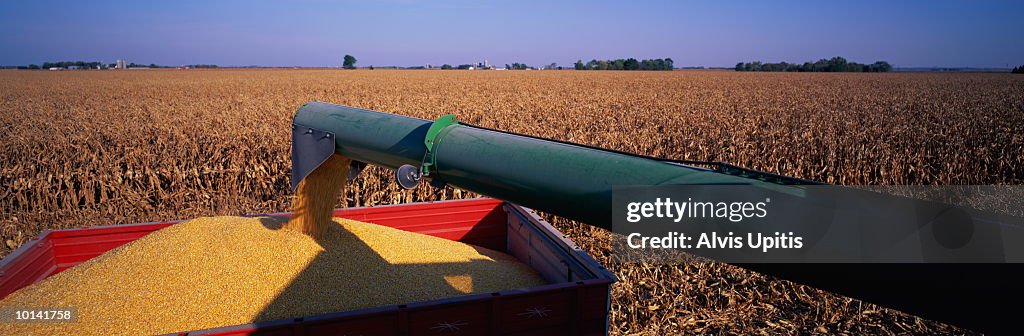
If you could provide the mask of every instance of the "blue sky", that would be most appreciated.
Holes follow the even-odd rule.
[[[344,54],[356,55],[360,66],[474,63],[485,58],[496,64],[513,63],[571,65],[576,59],[641,58],[672,57],[678,66],[733,66],[736,62],[757,60],[801,62],[840,55],[857,62],[888,61],[897,66],[1000,67],[1024,64],[1024,18],[1024,1],[864,1],[854,2],[770,1],[444,1],[340,1],[318,0],[278,1],[208,1],[7,1],[0,10],[0,65],[17,65],[61,60],[112,61],[121,58],[137,63],[291,66],[338,66]]]

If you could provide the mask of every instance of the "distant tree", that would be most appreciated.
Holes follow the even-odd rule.
[[[1021,65],[1021,66],[1013,68],[1014,69],[1010,72],[1012,73],[1019,74],[1024,74],[1024,65]]]
[[[355,65],[357,61],[355,57],[351,55],[345,55],[343,61],[343,67],[346,69],[355,69]]]
[[[630,59],[625,60],[623,70],[639,70],[640,68],[640,62],[633,58],[628,58]]]
[[[463,70],[467,70],[473,67],[471,64],[462,64],[457,67],[457,69]]]
[[[836,56],[838,57],[834,57],[828,61],[828,66],[829,72],[844,72],[848,71],[846,67],[848,62],[845,58]]]
[[[575,70],[585,70],[586,68],[585,64],[581,61],[583,60],[578,60],[574,65]]]
[[[27,69],[36,70],[40,69],[40,66],[35,64],[30,64]]]
[[[369,68],[369,70],[374,70],[374,66],[370,65]]]
[[[512,69],[511,65],[507,64],[505,64],[505,69]]]
[[[671,59],[646,59],[639,62],[640,66],[639,70],[672,70],[673,67]]]
[[[452,69],[452,66],[449,64],[443,64],[441,67],[442,70],[448,70]]]
[[[883,61],[877,61],[871,65],[870,66],[870,72],[889,72],[892,70],[892,66],[887,62]]]

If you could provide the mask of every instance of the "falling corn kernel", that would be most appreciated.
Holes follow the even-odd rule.
[[[311,236],[316,237],[324,233],[331,222],[332,214],[335,202],[339,194],[344,194],[344,188],[347,178],[348,167],[352,160],[333,153],[329,158],[302,180],[299,184],[297,190],[297,197],[293,204],[293,218],[284,226],[288,229],[299,231]]]

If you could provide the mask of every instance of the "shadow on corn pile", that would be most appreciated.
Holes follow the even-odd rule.
[[[314,238],[324,251],[315,256],[301,272],[254,318],[253,323],[316,315],[453,297],[473,293],[490,292],[537,285],[545,283],[525,265],[517,263],[514,258],[495,251],[471,245],[463,245],[455,251],[446,251],[453,248],[451,244],[429,244],[441,238],[424,237],[425,246],[417,246],[416,250],[410,250],[410,240],[399,244],[389,244],[388,237],[380,237],[376,234],[362,237],[339,225],[332,225],[326,234]],[[280,230],[287,219],[265,217],[259,221],[270,230]]]

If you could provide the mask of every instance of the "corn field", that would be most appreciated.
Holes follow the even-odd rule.
[[[453,113],[461,120],[486,127],[667,158],[719,161],[785,175],[846,185],[891,184],[1021,184],[1024,177],[1024,78],[1003,74],[958,74],[740,73],[721,71],[625,72],[523,71],[158,70],[144,71],[0,71],[0,232],[4,256],[47,229],[287,211],[293,195],[289,192],[291,116],[305,102],[316,100],[430,119]],[[968,331],[719,263],[674,265],[610,264],[621,281],[613,286],[611,329],[613,334],[726,333],[870,333],[972,333]],[[389,171],[371,167],[352,182],[337,206],[363,206],[473,197],[469,192],[425,186],[406,192],[396,186]],[[604,263],[609,255],[608,232],[548,215],[548,219]]]

